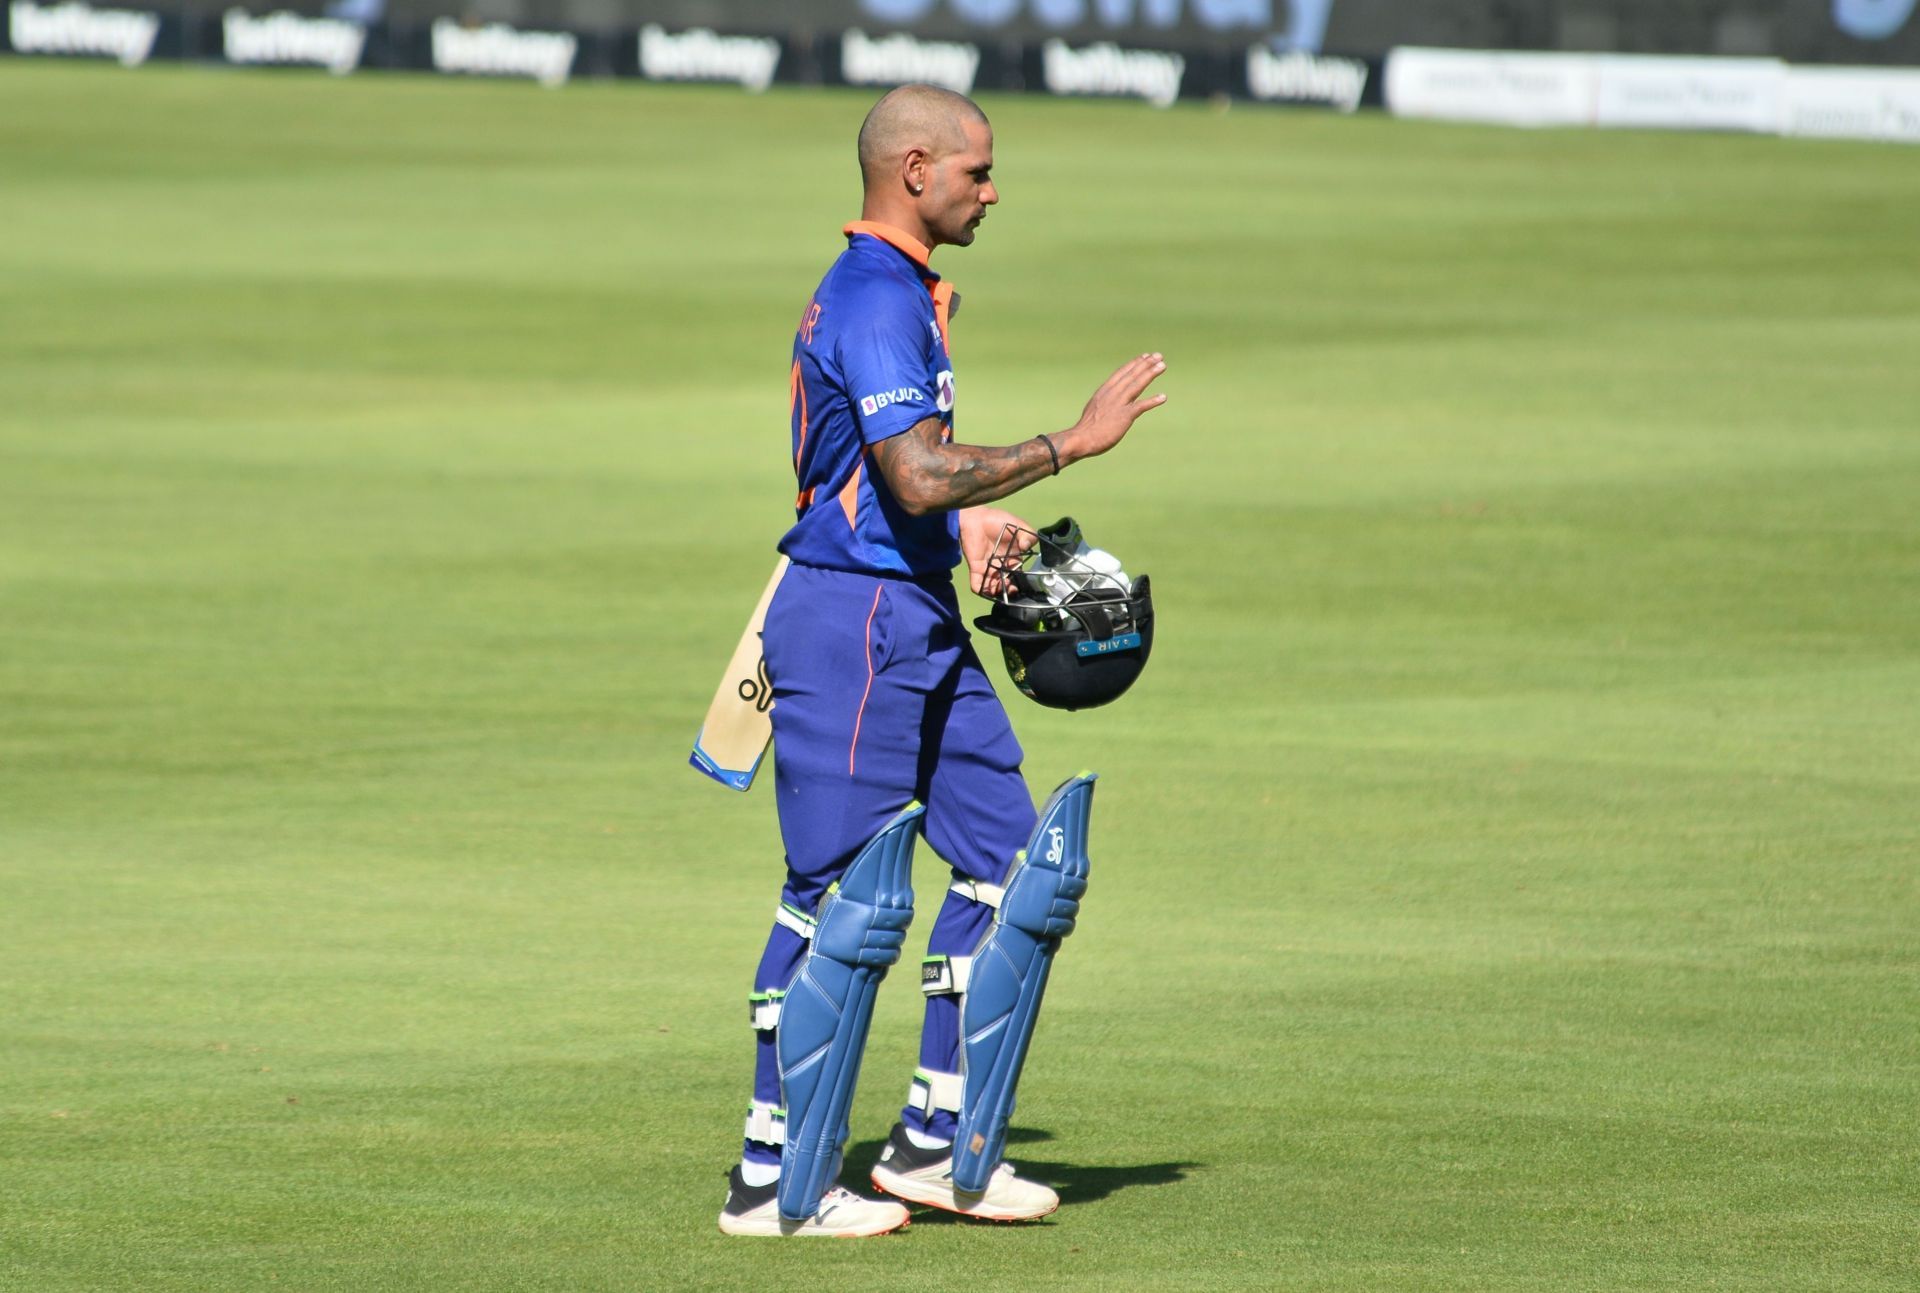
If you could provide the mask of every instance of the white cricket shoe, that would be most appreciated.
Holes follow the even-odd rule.
[[[798,1223],[781,1218],[777,1204],[777,1182],[758,1187],[745,1184],[738,1163],[729,1175],[729,1197],[719,1217],[719,1228],[723,1234],[746,1236],[862,1237],[880,1235],[908,1227],[910,1215],[905,1207],[889,1200],[870,1200],[836,1185],[826,1191],[815,1215]]]
[[[1033,1220],[1050,1214],[1060,1206],[1057,1193],[1045,1185],[1019,1177],[1010,1163],[1002,1161],[989,1178],[985,1189],[978,1194],[958,1190],[951,1179],[952,1155],[950,1146],[926,1150],[913,1144],[902,1125],[897,1123],[870,1177],[876,1187],[895,1197],[975,1218],[1007,1222]]]

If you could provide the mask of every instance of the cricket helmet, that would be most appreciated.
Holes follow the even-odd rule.
[[[1001,579],[989,613],[974,620],[976,627],[1000,640],[1009,675],[1021,693],[1045,706],[1072,711],[1105,705],[1123,694],[1141,673],[1153,645],[1154,619],[1148,576],[1128,580],[1111,555],[1088,547],[1071,517],[1035,532],[1010,524],[1004,526],[988,565]]]

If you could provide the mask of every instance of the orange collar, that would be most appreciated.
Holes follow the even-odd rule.
[[[862,220],[850,223],[843,228],[843,234],[850,236],[858,234],[869,235],[887,243],[909,256],[923,269],[929,269],[930,249],[920,242],[897,228],[883,223]]]

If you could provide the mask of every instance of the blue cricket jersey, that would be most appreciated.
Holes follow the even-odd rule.
[[[959,560],[957,516],[953,511],[913,518],[901,508],[870,459],[869,447],[934,416],[941,419],[944,439],[951,439],[954,386],[946,332],[952,289],[928,268],[929,249],[896,228],[871,222],[846,225],[849,245],[826,274],[802,316],[793,347],[790,387],[793,463],[799,487],[795,522],[778,549],[799,564],[860,573],[916,577],[948,573]]]

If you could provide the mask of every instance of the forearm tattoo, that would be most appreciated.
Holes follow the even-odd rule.
[[[1037,439],[1006,446],[981,446],[942,442],[940,420],[930,418],[873,446],[873,456],[894,497],[911,513],[919,515],[954,510],[995,501],[1054,473],[1053,457]]]

